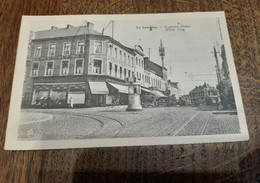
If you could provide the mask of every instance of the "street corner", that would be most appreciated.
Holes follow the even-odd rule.
[[[51,120],[53,119],[53,115],[44,113],[34,112],[21,111],[20,118],[20,124],[28,124],[35,123],[44,122],[50,120]]]

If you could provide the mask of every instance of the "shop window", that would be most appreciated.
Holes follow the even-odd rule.
[[[97,54],[101,54],[102,52],[102,42],[98,41],[95,41],[94,48],[94,52]]]
[[[34,57],[41,57],[41,52],[42,46],[41,45],[37,45],[36,44],[35,49]]]
[[[49,45],[49,56],[55,56],[56,46],[56,45],[57,44],[53,43]]]
[[[70,55],[71,45],[71,43],[64,43],[63,48],[63,55]]]
[[[84,52],[84,41],[81,41],[77,43],[77,53],[79,54],[83,54]]]
[[[53,61],[47,61],[46,64],[46,70],[45,74],[46,76],[50,76],[53,75],[53,68],[54,64]]]
[[[69,71],[69,61],[67,60],[63,60],[61,63],[61,73],[59,74],[64,75],[68,75]]]
[[[38,76],[39,68],[39,63],[38,62],[34,62],[32,65],[32,70],[31,75],[34,76]]]
[[[100,60],[94,60],[93,67],[93,73],[96,74],[101,74],[101,69],[102,61]]]
[[[77,75],[83,74],[83,59],[79,59],[75,61],[75,72],[73,72]]]

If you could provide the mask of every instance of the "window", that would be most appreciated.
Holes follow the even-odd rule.
[[[109,74],[111,77],[112,73],[112,63],[110,61],[109,66]]]
[[[54,67],[53,61],[47,61],[46,64],[46,70],[45,74],[46,76],[50,76],[53,75],[53,65]]]
[[[126,62],[126,53],[124,53],[124,62]]]
[[[38,62],[34,62],[32,65],[32,70],[31,75],[34,76],[38,76],[39,68],[39,63]]]
[[[126,79],[126,69],[124,69],[124,79]]]
[[[128,77],[130,77],[131,73],[130,69],[129,71],[128,69]]]
[[[119,52],[120,60],[122,60],[122,51],[120,50]]]
[[[116,60],[118,56],[117,53],[117,48],[115,48],[115,56]]]
[[[95,41],[94,48],[94,53],[99,54],[103,53],[102,52],[102,42],[98,41]]]
[[[69,71],[69,60],[62,60],[61,63],[61,68],[60,75],[68,75]]]
[[[42,46],[41,45],[37,45],[36,44],[35,49],[34,57],[41,57],[41,52]]]
[[[47,55],[51,56],[55,56],[56,46],[56,44],[55,43],[51,43],[49,46],[49,54]]]
[[[79,54],[83,54],[84,52],[84,41],[80,41],[79,43],[78,41],[77,48],[77,53]]]
[[[134,58],[132,56],[132,64],[130,65],[134,66]]]
[[[122,78],[122,67],[120,67],[120,78]]]
[[[144,61],[142,59],[141,64],[142,62],[142,67],[144,67]]]
[[[64,43],[63,48],[63,55],[70,55],[71,45],[71,43]]]
[[[115,77],[117,77],[117,65],[115,65]]]
[[[108,48],[108,55],[111,56],[112,56],[112,45],[109,45]]]
[[[83,59],[77,59],[79,60],[75,60],[75,69],[74,73],[77,75],[79,75],[83,74]]]
[[[102,61],[100,60],[94,60],[93,67],[93,73],[96,74],[101,74],[101,67]]]
[[[130,56],[128,54],[128,63],[130,66]]]
[[[139,66],[141,66],[141,62],[139,58]]]
[[[138,58],[136,56],[136,65],[138,65]]]

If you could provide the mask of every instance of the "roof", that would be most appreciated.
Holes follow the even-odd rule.
[[[159,65],[155,63],[150,60],[149,59],[148,57],[144,57],[144,69],[147,70],[153,71],[156,75],[162,78],[163,78],[163,71],[162,66]]]
[[[64,37],[68,37],[78,35],[92,34],[96,35],[100,35],[100,33],[99,32],[92,29],[87,26],[76,26],[78,27],[60,28],[53,29],[40,31],[35,32],[35,38],[33,39],[44,39],[53,38]]]
[[[203,83],[205,84],[201,86],[197,86],[191,91],[190,92],[190,93],[194,93],[203,91],[206,87],[207,88],[210,90],[217,90],[213,87],[208,85],[209,84]]]
[[[170,80],[168,80],[168,84],[172,87],[176,88],[176,89],[180,88],[178,86],[179,82],[173,82]]]

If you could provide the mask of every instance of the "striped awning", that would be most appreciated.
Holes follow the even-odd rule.
[[[151,93],[151,90],[144,88],[142,88],[140,89],[146,92]]]
[[[152,94],[157,97],[163,97],[166,96],[159,91],[156,91],[154,90],[150,92],[152,93]]]
[[[89,82],[90,90],[91,90],[91,94],[109,94],[109,91],[105,82]]]
[[[128,94],[128,86],[117,84],[108,82],[108,84],[112,86],[114,88],[120,93]]]

